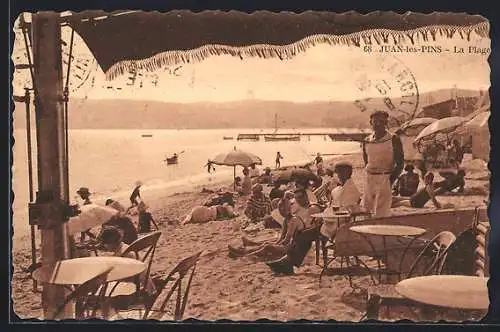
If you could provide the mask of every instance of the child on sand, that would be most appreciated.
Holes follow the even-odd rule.
[[[141,201],[138,206],[139,215],[138,220],[138,232],[139,234],[151,232],[151,225],[152,223],[157,231],[159,229],[152,216],[151,213],[147,212],[147,205],[142,201]]]

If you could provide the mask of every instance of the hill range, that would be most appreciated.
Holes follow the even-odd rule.
[[[116,100],[105,99],[101,100],[79,99],[71,99],[69,105],[69,123],[71,129],[194,129],[203,128],[207,129],[226,128],[274,128],[276,116],[278,128],[305,128],[338,127],[367,128],[369,121],[369,111],[362,112],[352,101],[317,101],[306,103],[299,103],[284,101],[246,100],[220,103],[212,102],[180,103],[170,103],[154,101]],[[419,95],[419,108],[426,105],[450,99],[452,95],[451,89],[445,89]],[[15,116],[14,128],[25,128],[24,105],[16,103],[16,109],[22,111],[22,116]],[[453,93],[463,96],[479,96],[479,91],[467,90],[457,90]],[[383,107],[382,99],[370,101],[370,105],[379,105]],[[397,99],[392,101],[397,104]]]

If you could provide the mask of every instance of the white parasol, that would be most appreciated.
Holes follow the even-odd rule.
[[[81,213],[77,216],[70,218],[67,223],[68,227],[68,234],[71,235],[83,232],[97,226],[101,225],[106,222],[113,217],[120,213],[119,211],[113,208],[107,206],[103,206],[92,203],[92,204],[83,205],[80,208]]]
[[[434,139],[438,134],[445,134],[453,132],[457,128],[465,123],[466,119],[462,117],[453,116],[455,117],[449,117],[438,120],[429,125],[422,130],[415,139],[414,142],[418,144],[423,141],[430,140]]]

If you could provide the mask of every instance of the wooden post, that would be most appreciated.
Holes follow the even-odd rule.
[[[40,12],[33,15],[32,24],[33,58],[34,56],[35,100],[36,130],[38,159],[38,183],[37,202],[46,201],[53,202],[62,200],[67,202],[68,198],[63,196],[66,191],[67,182],[64,176],[64,138],[63,84],[61,50],[61,29],[59,19],[59,14],[52,12]],[[42,264],[47,264],[70,257],[68,239],[63,221],[63,215],[53,214],[47,222],[56,226],[48,228],[41,227],[41,243]],[[44,284],[42,295],[42,305],[45,317],[51,317],[59,304],[63,302],[65,295],[64,287]]]

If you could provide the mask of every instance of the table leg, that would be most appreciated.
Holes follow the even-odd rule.
[[[386,269],[387,271],[389,267],[388,257],[388,253],[386,243],[386,236],[382,236],[383,244],[383,253],[385,261]],[[382,271],[379,268],[379,282],[381,282]],[[387,273],[386,276],[386,281],[388,281],[389,277]]]
[[[405,248],[402,254],[401,259],[399,264],[398,277],[399,281],[401,280],[401,276],[403,265],[404,259],[409,249],[416,240],[424,234],[413,236],[410,242]]]
[[[377,260],[378,270],[379,271],[378,275],[379,283],[381,283],[381,271],[382,267],[380,261],[379,255],[375,247],[369,238],[369,237],[364,234],[360,233],[356,233],[359,235],[368,243],[373,253],[373,257]],[[370,274],[371,277],[372,273],[371,270],[365,263],[364,265],[366,269],[367,267],[367,269]]]

